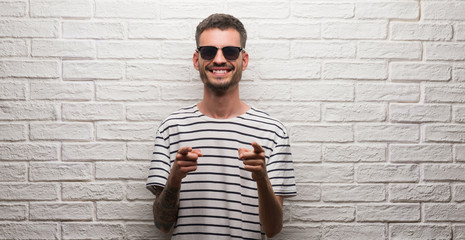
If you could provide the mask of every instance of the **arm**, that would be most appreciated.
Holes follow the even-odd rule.
[[[186,173],[197,170],[197,160],[199,156],[202,156],[200,150],[194,150],[188,146],[183,148],[179,149],[166,184],[164,188],[158,187],[155,193],[156,197],[153,206],[153,211],[155,224],[157,228],[166,233],[170,231],[177,219],[179,204],[179,198],[182,179],[188,175]]]
[[[283,223],[283,198],[275,195],[266,171],[265,155],[264,150],[259,144],[255,142],[251,144],[254,148],[253,152],[246,149],[239,149],[239,158],[243,160],[245,165],[245,169],[252,172],[252,176],[257,184],[259,203],[259,213],[260,221],[268,238],[276,235],[281,231]]]

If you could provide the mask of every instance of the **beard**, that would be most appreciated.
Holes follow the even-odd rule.
[[[214,92],[218,93],[222,93],[225,92],[231,88],[237,86],[242,76],[241,66],[235,67],[231,65],[225,64],[217,65],[219,64],[215,64],[211,65],[204,68],[199,71],[201,79],[205,86]],[[223,81],[217,82],[212,79],[207,75],[207,71],[210,71],[211,66],[212,67],[229,67],[233,73],[230,77],[231,78],[227,81]],[[234,70],[239,69],[238,72]]]

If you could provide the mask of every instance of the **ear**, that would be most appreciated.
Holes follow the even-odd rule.
[[[193,57],[193,65],[196,70],[199,70],[199,53],[196,51],[195,50]]]
[[[242,71],[246,70],[246,69],[248,65],[249,60],[249,56],[247,52],[245,51],[243,52],[242,61]]]

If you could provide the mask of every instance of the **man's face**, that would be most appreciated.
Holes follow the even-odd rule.
[[[201,57],[200,53],[196,52],[193,57],[194,67],[199,71],[201,79],[206,86],[215,92],[224,92],[232,88],[237,86],[242,76],[242,71],[246,69],[248,62],[248,54],[245,52],[241,52],[236,60],[229,60],[224,57],[223,52],[220,48],[231,46],[240,47],[240,34],[235,30],[231,28],[226,30],[214,29],[207,29],[200,35],[199,42],[199,46],[213,46],[219,48],[215,57],[210,60],[206,60]]]

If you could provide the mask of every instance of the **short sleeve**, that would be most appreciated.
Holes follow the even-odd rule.
[[[287,197],[294,196],[297,194],[294,172],[294,170],[291,151],[290,140],[286,131],[284,131],[284,135],[275,137],[277,143],[274,148],[270,155],[269,160],[267,163],[267,168],[268,176],[270,180],[271,184],[276,195]]]
[[[170,157],[169,142],[164,138],[159,129],[157,132],[155,140],[154,149],[153,153],[146,185],[147,189],[154,193],[155,187],[164,187],[168,178],[171,168]]]

